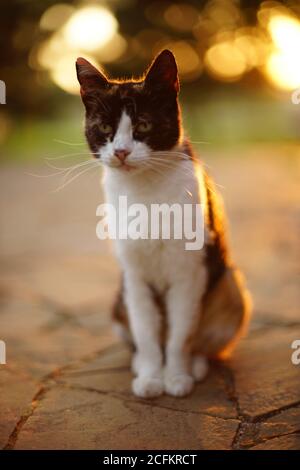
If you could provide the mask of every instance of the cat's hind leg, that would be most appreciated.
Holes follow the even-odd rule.
[[[205,356],[198,354],[192,356],[192,360],[191,367],[192,375],[195,381],[198,382],[202,381],[206,376],[208,372],[209,368],[208,360]]]
[[[112,327],[115,334],[122,340],[128,344],[133,348],[133,340],[129,325],[128,316],[126,306],[124,302],[123,285],[121,285],[118,293],[115,300],[112,311]]]
[[[194,353],[200,353],[207,357],[218,359],[224,359],[228,357],[236,345],[238,341],[245,332],[249,321],[251,310],[251,300],[249,294],[245,288],[239,270],[229,267],[213,290],[209,294],[205,300],[203,307],[198,329],[194,338],[194,344],[192,349]]]

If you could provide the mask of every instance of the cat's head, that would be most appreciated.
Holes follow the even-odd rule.
[[[164,152],[175,147],[180,138],[181,127],[180,122],[180,112],[177,99],[179,86],[176,62],[172,53],[165,49],[155,59],[141,80],[110,80],[83,58],[78,58],[76,64],[77,75],[80,85],[81,96],[86,110],[86,137],[93,155],[105,165],[124,170],[129,170],[149,168],[154,154],[163,157]]]

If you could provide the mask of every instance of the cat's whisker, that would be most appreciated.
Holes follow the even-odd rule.
[[[152,162],[150,161],[145,162],[147,163],[143,163],[143,165],[141,165],[159,175],[165,177],[163,178],[170,177],[169,178],[173,177],[173,174],[168,175],[167,169],[168,170],[169,168],[173,169],[175,167],[169,167],[166,165],[160,165],[160,161],[158,165],[155,163],[154,165],[150,163]],[[184,188],[186,192],[190,195],[190,191],[186,188]],[[169,161],[171,162],[169,163],[177,163],[175,162]]]
[[[155,164],[162,167],[173,169],[177,169],[187,174],[194,174],[194,169],[186,166],[183,167],[182,165],[178,164],[178,160],[177,162],[175,162],[171,160],[167,160],[159,159],[161,160],[156,159],[152,159],[153,162],[155,162]]]
[[[149,164],[143,165],[147,168],[159,174],[160,175],[166,177],[164,176],[168,175],[168,171],[169,169],[173,169],[175,167],[169,167],[171,166],[161,164],[161,162],[154,162],[156,163],[151,162],[147,163]]]
[[[209,144],[207,145],[211,144],[211,142],[205,141],[193,141],[189,139],[189,142],[195,144]]]
[[[68,167],[59,167],[47,161],[45,162],[47,166],[53,169],[61,171],[62,173],[67,172],[76,168],[77,167],[81,166],[88,163],[88,162],[92,160],[86,160],[88,161],[81,162]]]
[[[208,184],[207,186],[210,192],[211,192],[216,195],[217,194],[213,187],[212,186]],[[222,189],[227,189],[224,186],[220,185],[215,182],[214,181],[214,186],[217,186],[221,188]]]
[[[70,142],[58,139],[53,139],[54,142],[59,143],[66,145],[75,146],[86,145],[86,143],[85,142],[75,143]]]
[[[166,172],[164,171],[159,171],[161,170],[157,168],[157,167],[149,165],[150,166],[146,166],[146,168],[149,168],[147,169],[161,176],[164,176],[165,177]]]
[[[153,161],[153,166],[154,166],[166,169],[175,170],[178,168],[181,168],[177,165],[173,165],[172,163],[157,161]],[[182,170],[184,170],[183,168]]]
[[[177,159],[179,160],[171,160],[164,158],[153,158],[152,156],[151,160],[156,162],[160,162],[176,166],[176,167],[180,167],[181,166],[181,162],[185,162],[188,160]]]
[[[158,172],[158,169],[156,165],[153,165],[153,163],[147,159],[144,159],[141,165],[141,160],[139,160],[140,166],[141,167],[148,168],[146,169],[151,170],[155,172]],[[161,172],[160,172],[161,175],[166,174]]]
[[[41,175],[28,172],[25,172],[26,175],[35,177],[40,178],[47,178],[55,176],[61,175],[65,172],[61,171],[57,171],[57,172],[51,174],[45,175]]]
[[[97,163],[92,160],[87,160],[89,161],[82,162],[74,165],[70,167],[64,168],[60,168],[48,162],[46,162],[49,167],[55,169],[59,170],[58,175],[63,175],[63,184],[64,184],[67,177],[77,169],[87,165],[91,163]]]
[[[51,157],[44,157],[44,160],[48,160],[49,161],[62,159],[70,157],[79,156],[89,156],[91,155],[90,152],[78,152],[74,153],[67,154]]]
[[[54,165],[48,161],[44,162],[46,163],[47,167],[57,170],[58,170],[62,173],[66,172],[67,170],[71,168],[71,167],[64,168],[58,167],[55,165]]]
[[[168,154],[167,153],[165,154],[158,154],[157,156],[153,156],[151,157],[152,159],[159,158],[164,158],[162,159],[175,162],[184,161],[188,161],[188,159],[186,158],[182,158],[181,156]]]
[[[165,153],[167,154],[163,155],[151,155],[150,160],[153,161],[159,161],[166,162],[171,164],[178,165],[181,163],[179,162],[186,162],[191,161],[184,158],[173,158],[172,154],[170,159],[170,154]]]
[[[178,164],[180,163],[178,162],[193,162],[193,160],[185,158],[181,159],[180,157],[178,160],[172,160],[168,158],[162,158],[152,157],[151,160],[156,161],[160,161],[178,166],[180,168],[184,168]],[[193,168],[188,166],[185,166],[184,169],[194,172]],[[170,156],[171,155],[166,153],[166,156]]]
[[[212,166],[207,164],[202,161],[201,160],[201,165],[206,167],[207,168],[212,169]]]
[[[98,166],[98,162],[96,162],[92,160],[87,160],[89,161],[82,162],[69,168],[66,173],[65,173],[63,178],[63,182],[65,182],[68,176],[72,174],[75,170],[80,169],[85,166],[89,166],[92,163],[97,163]]]
[[[189,168],[188,164],[187,166],[188,161],[183,159],[169,159],[165,157],[161,158],[158,158],[156,157],[151,159],[152,161],[160,163],[159,162],[172,166],[180,168]]]
[[[183,152],[172,150],[168,151],[159,151],[153,152],[153,154],[162,155],[174,156],[178,156],[185,157],[182,159],[191,160],[191,156],[188,154]]]
[[[82,165],[87,163],[86,161],[70,167],[61,168],[54,165],[48,161],[46,160],[45,162],[48,167],[52,169],[57,170],[55,173],[53,173],[45,175],[41,175],[28,172],[25,172],[27,175],[36,177],[41,178],[46,178],[59,175],[62,175],[69,171],[70,171]]]
[[[53,192],[57,192],[61,190],[67,186],[72,182],[85,173],[90,170],[94,168],[99,167],[99,163],[97,162],[91,161],[89,166],[69,179],[70,180],[66,181],[60,186],[53,191]]]
[[[191,157],[186,158],[182,158],[180,152],[180,158],[178,155],[174,155],[179,158],[170,159],[170,155],[175,156],[169,153],[171,152],[156,152],[152,152],[150,157],[146,154],[139,155],[139,160],[138,158],[139,163],[144,162],[149,164],[144,166],[152,169],[154,165],[164,170],[177,168],[188,175],[190,174],[194,174],[194,168],[185,165],[185,162],[192,162]],[[159,155],[162,155],[163,158],[160,158]]]

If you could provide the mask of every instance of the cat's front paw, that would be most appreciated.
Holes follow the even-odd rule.
[[[138,377],[133,380],[132,385],[133,393],[137,396],[144,398],[149,398],[156,397],[162,394],[164,390],[164,384],[162,379],[157,377],[149,377]]]
[[[170,395],[178,397],[182,397],[188,395],[192,390],[194,386],[194,381],[193,377],[187,374],[178,374],[174,375],[166,374],[165,379],[165,392]]]

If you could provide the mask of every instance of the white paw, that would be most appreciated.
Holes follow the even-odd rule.
[[[164,386],[162,378],[150,377],[138,377],[133,380],[132,385],[133,393],[137,396],[144,398],[156,397],[162,394],[164,390]]]
[[[192,390],[194,385],[194,381],[193,377],[187,374],[179,374],[175,375],[166,375],[165,380],[165,391],[170,395],[180,397],[188,395]]]
[[[207,358],[201,355],[196,355],[192,357],[192,374],[196,382],[203,380],[206,375],[207,375],[208,371],[208,363]]]

